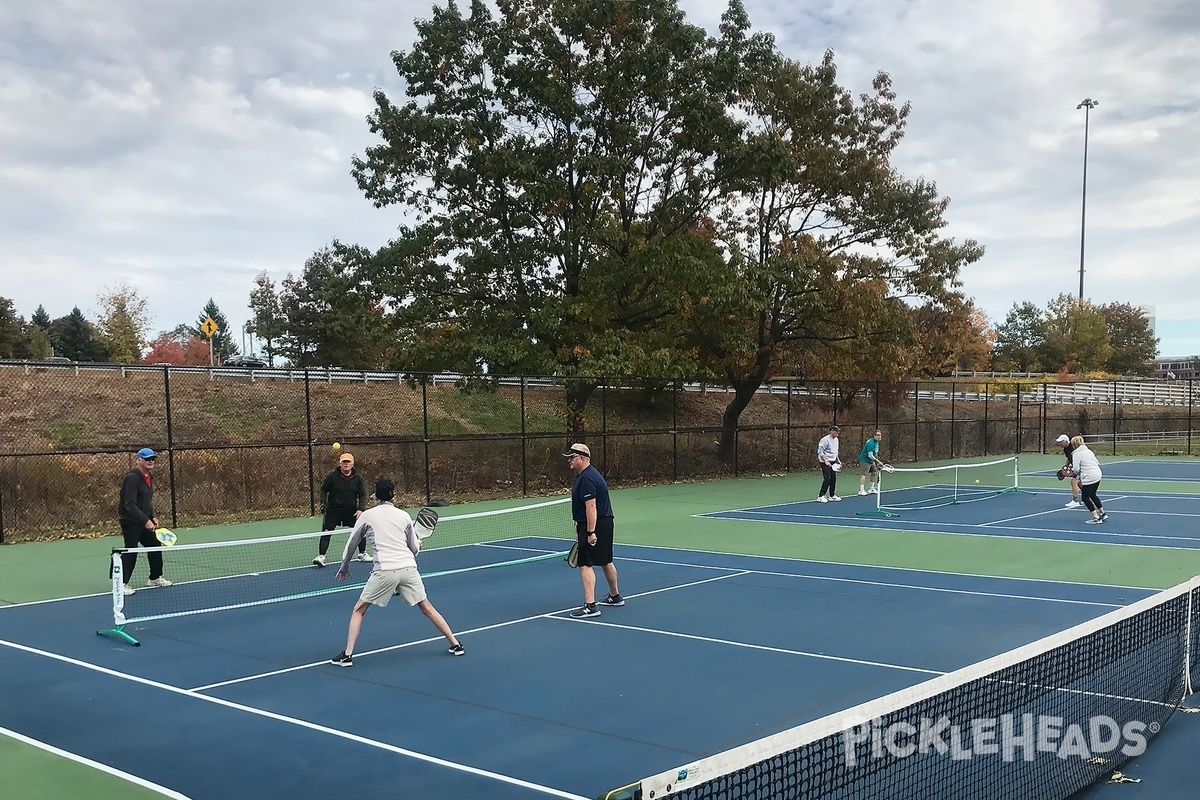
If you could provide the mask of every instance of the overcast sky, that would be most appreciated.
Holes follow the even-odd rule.
[[[364,122],[375,86],[402,97],[388,52],[411,45],[414,18],[428,15],[429,0],[176,0],[3,0],[0,11],[0,290],[27,319],[40,303],[55,318],[77,306],[94,317],[98,294],[125,278],[147,299],[155,332],[194,321],[210,296],[239,331],[255,276],[265,269],[277,282],[333,238],[374,248],[386,243],[401,220],[397,209],[374,210],[349,176],[349,158],[373,143]],[[754,28],[772,32],[785,55],[810,63],[832,48],[844,86],[866,92],[876,71],[889,72],[899,97],[913,104],[908,134],[896,157],[905,174],[929,178],[951,199],[949,236],[981,240],[988,254],[963,273],[964,289],[997,322],[1019,301],[1043,305],[1057,294],[1078,292],[1084,132],[1083,98],[1100,101],[1090,115],[1085,294],[1097,303],[1119,301],[1155,307],[1163,356],[1200,354],[1200,3],[1189,0],[745,0]],[[690,21],[714,31],[724,2],[681,0]]]

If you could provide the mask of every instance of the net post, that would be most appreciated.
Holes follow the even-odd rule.
[[[640,800],[641,796],[640,782],[638,782],[611,790],[599,796],[598,800]]]
[[[111,553],[111,568],[114,628],[97,630],[97,635],[111,636],[134,646],[140,646],[140,642],[125,631],[126,619],[123,612],[124,602],[123,588],[125,581],[121,557],[123,549],[114,548]]]
[[[1195,628],[1199,609],[1196,608],[1196,599],[1200,591],[1200,587],[1193,587],[1189,593],[1186,620],[1184,646],[1184,676],[1185,696],[1189,696],[1195,692],[1196,688],[1192,682],[1191,664],[1195,655],[1192,651],[1193,643],[1198,639]]]
[[[1013,485],[1011,489],[1005,488],[1002,493],[1015,493],[1036,494],[1035,491],[1021,488],[1019,484],[1019,454],[1013,457]]]
[[[879,469],[875,477],[875,507],[871,509],[856,512],[856,516],[867,517],[874,517],[893,518],[898,516],[898,513],[882,508],[882,475],[885,474],[885,470]]]

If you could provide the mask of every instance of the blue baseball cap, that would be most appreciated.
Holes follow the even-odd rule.
[[[143,448],[136,452],[136,456],[141,459],[148,460],[153,460],[157,457],[155,451],[147,447],[148,448]]]

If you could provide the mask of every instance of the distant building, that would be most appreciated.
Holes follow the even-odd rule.
[[[1195,365],[1200,362],[1200,356],[1177,357],[1154,359],[1154,377],[1170,380],[1174,379],[1183,380],[1200,378],[1200,372]]]

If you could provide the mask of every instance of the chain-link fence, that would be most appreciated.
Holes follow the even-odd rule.
[[[883,456],[896,463],[958,459],[1017,452],[1046,452],[1058,433],[1083,434],[1099,453],[1194,454],[1196,389],[1191,381],[1029,383],[995,380],[907,382],[903,383],[774,381],[763,385],[731,427],[721,423],[735,396],[731,387],[701,382],[596,380],[580,421],[567,406],[568,385],[553,377],[413,376],[333,370],[252,370],[10,363],[0,365],[0,542],[114,532],[118,486],[137,449],[148,445],[161,453],[155,468],[155,505],[160,519],[174,526],[315,514],[319,483],[336,465],[332,442],[353,454],[369,485],[381,475],[394,479],[401,503],[547,495],[567,489],[571,478],[559,453],[575,435],[592,446],[594,461],[614,487],[815,469],[815,444],[835,420],[842,428],[843,459],[849,462],[876,428],[883,430]]]

